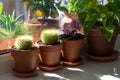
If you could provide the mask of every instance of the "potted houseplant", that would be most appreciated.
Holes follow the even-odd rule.
[[[75,66],[81,64],[82,59],[81,56],[80,52],[82,47],[84,43],[84,41],[85,35],[83,35],[80,33],[78,32],[80,31],[82,26],[78,21],[74,20],[72,20],[72,22],[66,27],[62,27],[61,29],[63,32],[63,34],[59,35],[60,40],[62,40],[63,44],[62,59],[65,65],[71,66]]]
[[[24,22],[24,24],[25,28],[29,31],[32,31],[33,32],[33,36],[38,39],[42,30],[46,28],[48,28],[52,26],[54,26],[54,28],[58,28],[58,21],[54,19],[48,19],[48,17],[57,18],[59,15],[57,10],[54,4],[55,4],[55,0],[28,0],[30,1],[26,0],[21,0],[26,3],[27,3],[27,9],[31,11],[30,12],[29,19]]]
[[[71,0],[67,2],[65,2],[61,0],[60,2],[56,3],[56,5],[59,10],[64,12],[64,16],[62,20],[61,19],[60,27],[67,27],[69,24],[70,22],[71,24],[72,20],[75,20],[79,22],[78,14],[77,14],[76,10],[77,10],[75,6],[74,5],[74,4],[76,0]],[[81,30],[78,32],[84,35],[84,30],[82,26],[81,25]],[[62,3],[66,3],[67,4],[63,6]]]
[[[74,6],[78,7],[77,13],[79,17],[79,19],[81,22],[87,34],[88,44],[88,48],[89,58],[94,59],[95,57],[95,60],[102,61],[107,61],[116,60],[118,56],[118,53],[117,55],[115,50],[114,52],[114,46],[119,28],[118,25],[119,25],[120,17],[119,12],[120,14],[120,4],[119,6],[120,1],[118,0],[107,0],[107,3],[103,3],[106,1],[102,0],[99,1],[95,0],[90,0],[92,1],[87,0],[81,1],[82,0],[78,0],[74,3],[77,4]]]
[[[62,55],[64,64],[68,65],[69,66],[73,66],[81,64],[81,60],[82,61],[80,54],[81,56],[80,51],[83,45],[84,41],[84,37],[85,37],[83,28],[79,21],[79,20],[76,10],[77,10],[76,8],[78,7],[74,6],[74,2],[75,4],[76,0],[71,0],[64,6],[61,5],[62,1],[58,2],[57,4],[57,8],[62,11],[64,12],[64,16],[61,22],[61,27],[60,25],[62,32],[63,30],[63,34],[62,34],[58,37],[62,40],[63,44],[63,51]]]
[[[41,34],[41,41],[38,41],[37,44],[39,46],[40,52],[40,58],[41,56],[40,61],[41,61],[40,68],[47,71],[51,71],[59,69],[63,66],[62,65],[60,62],[60,56],[62,48],[62,44],[59,42],[58,37],[58,30],[54,29],[45,29],[47,30],[43,30]]]
[[[15,18],[15,11],[13,11],[12,15],[6,14],[8,13],[0,14],[0,43],[1,47],[0,50],[4,50],[4,51],[10,48],[11,46],[12,45],[13,45],[15,38],[17,35],[22,35],[28,32],[25,31],[25,28],[22,26],[23,22],[21,18],[23,16],[21,15]]]
[[[14,45],[11,49],[11,51],[10,49],[11,55],[13,59],[14,64],[14,68],[13,70],[15,75],[22,77],[28,77],[33,76],[37,74],[37,67],[36,63],[37,57],[39,53],[39,49],[38,48],[33,46],[32,37],[27,35],[23,35],[25,36],[19,36],[17,37]]]

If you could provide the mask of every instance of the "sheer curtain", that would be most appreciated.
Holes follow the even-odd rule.
[[[23,14],[23,19],[26,20],[27,18],[27,13],[26,8],[24,4],[23,2],[22,4],[22,0],[0,0],[1,3],[2,1],[3,5],[3,12],[10,14],[11,14],[14,9],[16,13],[16,17],[17,16],[21,14]]]

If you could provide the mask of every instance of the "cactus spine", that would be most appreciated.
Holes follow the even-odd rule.
[[[47,30],[43,30],[41,34],[41,41],[45,44],[52,45],[57,43],[58,41],[58,30],[56,29],[45,29]]]
[[[27,50],[31,48],[32,46],[32,37],[30,36],[21,36],[17,37],[17,38],[15,42],[15,48],[19,50]]]

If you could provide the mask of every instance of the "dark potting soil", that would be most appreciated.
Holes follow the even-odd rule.
[[[59,39],[64,40],[78,40],[86,38],[85,37],[85,35],[77,34],[61,34],[60,36],[59,34]]]

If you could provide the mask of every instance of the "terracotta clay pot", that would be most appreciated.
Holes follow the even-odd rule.
[[[6,50],[10,49],[13,44],[14,44],[15,40],[15,38],[11,38],[13,39],[0,39],[0,50]]]
[[[37,57],[39,53],[39,49],[35,47],[34,47],[30,50],[21,50],[11,49],[11,55],[15,64],[14,66],[14,70],[17,72],[22,73],[28,73],[33,71],[36,67],[36,63]]]
[[[62,44],[58,44],[56,45],[41,45],[39,46],[41,58],[41,61],[42,65],[50,67],[52,67],[56,66],[60,64],[60,56],[62,48]]]
[[[40,18],[39,23],[35,24],[36,23],[32,24],[34,23],[30,23],[27,21],[24,22],[24,26],[27,31],[28,29],[28,31],[33,33],[34,42],[38,41],[39,39],[40,41],[40,35],[42,31],[43,30],[47,28],[54,27],[54,28],[58,28],[59,23],[58,22],[57,20],[49,19],[44,19],[46,20],[41,19]]]
[[[96,56],[111,56],[113,54],[114,48],[115,43],[117,35],[113,36],[110,42],[109,43],[98,29],[92,29],[88,34],[88,39],[87,37],[88,45],[88,50],[89,48],[88,52],[93,55]]]
[[[82,40],[63,40],[63,49],[62,56],[64,61],[67,62],[75,62],[79,60],[81,56],[80,52],[82,47],[84,43],[84,39],[80,39]]]

